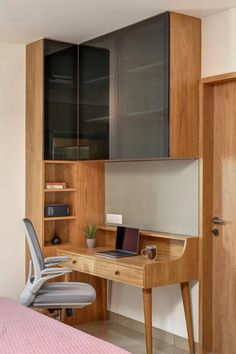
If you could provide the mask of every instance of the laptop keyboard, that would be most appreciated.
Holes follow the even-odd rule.
[[[123,257],[135,255],[131,252],[122,251],[116,250],[109,250],[111,251],[98,252],[95,254],[100,255],[115,257]]]
[[[131,255],[133,253],[123,251],[115,250],[113,251],[109,251],[109,255],[110,254],[117,256]]]

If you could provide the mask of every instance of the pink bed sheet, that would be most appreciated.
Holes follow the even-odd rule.
[[[60,354],[64,353],[77,354],[127,354],[128,352],[107,342],[103,341],[76,329],[34,311],[8,299],[0,298],[0,353],[3,354],[51,354],[55,353]]]

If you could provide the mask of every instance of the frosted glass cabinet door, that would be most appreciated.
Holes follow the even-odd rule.
[[[79,138],[80,142],[79,159],[133,159],[167,157],[169,152],[169,35],[169,14],[165,13],[156,17],[125,28],[87,42],[80,45],[79,56],[79,99],[80,103],[79,120]]]
[[[130,27],[120,35],[119,42],[119,84],[118,93],[119,97],[118,116],[118,158],[122,159],[168,157],[169,143],[169,128],[168,97],[169,93],[168,84],[169,70],[168,66],[169,60],[169,14],[163,14],[155,18]]]
[[[79,160],[88,159],[109,159],[109,76],[110,69],[109,66],[110,54],[108,49],[103,47],[88,45],[80,45],[79,48]]]
[[[77,80],[78,46],[71,44],[49,40],[44,40],[44,160],[77,160],[77,109]]]

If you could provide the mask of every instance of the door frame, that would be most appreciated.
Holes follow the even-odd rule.
[[[200,82],[200,114],[199,137],[199,164],[200,168],[199,177],[200,194],[199,209],[199,297],[199,354],[209,354],[213,353],[213,310],[212,306],[213,302],[213,237],[211,233],[212,227],[211,223],[213,208],[213,156],[214,142],[213,138],[214,132],[214,87],[219,84],[236,81],[236,72],[203,78]]]

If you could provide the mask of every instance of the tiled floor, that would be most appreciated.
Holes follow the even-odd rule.
[[[82,325],[76,327],[85,332],[112,343],[134,354],[146,354],[145,339],[143,334],[114,323],[107,321],[103,322],[90,323]],[[165,343],[154,339],[153,344],[153,354],[188,354],[188,352]]]

